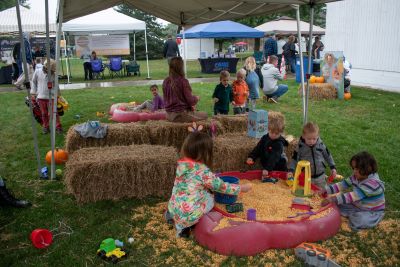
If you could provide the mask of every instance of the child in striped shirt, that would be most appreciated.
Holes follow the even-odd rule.
[[[385,192],[384,184],[379,178],[377,171],[377,163],[374,157],[369,153],[364,151],[357,154],[352,157],[349,163],[353,170],[353,175],[346,179],[338,183],[326,186],[322,193],[333,194],[337,194],[328,196],[321,204],[323,206],[333,202],[337,204],[343,217],[348,217],[351,229],[355,231],[362,229],[375,227],[382,219],[384,215],[385,203],[384,190]]]

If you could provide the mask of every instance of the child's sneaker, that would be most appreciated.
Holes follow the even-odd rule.
[[[164,218],[168,224],[169,224],[173,225],[174,223],[174,221],[171,215],[167,209],[164,214]]]
[[[57,134],[63,134],[63,129],[61,128],[57,128],[56,131]]]
[[[279,98],[273,97],[270,98],[268,98],[268,102],[271,103],[278,103],[277,99]]]
[[[42,134],[48,134],[50,132],[49,128],[42,128]]]

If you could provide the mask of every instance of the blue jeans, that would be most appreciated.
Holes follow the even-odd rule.
[[[291,70],[292,73],[295,73],[296,67],[296,56],[292,57],[289,59]]]
[[[280,84],[279,86],[278,84],[278,89],[272,94],[267,95],[267,97],[274,97],[278,98],[285,94],[288,90],[288,86],[284,84]]]

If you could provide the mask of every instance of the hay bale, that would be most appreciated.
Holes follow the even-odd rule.
[[[335,87],[332,84],[328,83],[312,83],[314,84],[310,84],[309,91],[309,98],[312,99],[320,100],[325,99],[336,99],[337,97],[337,91]],[[298,95],[302,96],[302,90],[301,83],[298,90]]]
[[[292,160],[292,159],[294,152],[297,148],[298,143],[299,139],[294,137],[295,136],[289,135],[285,137],[285,138],[289,144],[287,148],[285,148],[285,153],[288,159],[288,163],[289,165]]]
[[[179,150],[184,140],[190,132],[188,131],[188,127],[192,126],[192,123],[180,123],[165,121],[149,121],[145,124],[149,128],[149,132],[151,144],[158,145],[173,146]],[[197,126],[202,125],[203,127],[202,133],[203,132],[209,133],[211,125],[211,120],[206,120],[202,121],[196,122]],[[217,121],[212,121],[216,127],[217,131],[217,136],[224,134],[225,130],[221,123]]]
[[[249,154],[254,148],[256,146],[260,139],[248,137],[246,132],[240,133],[226,134],[222,136],[217,137],[214,141],[213,158],[214,156],[213,170],[217,172],[224,171],[236,171],[253,169],[256,170],[263,169],[258,159],[255,165],[251,166],[246,165],[245,162]],[[296,148],[299,140],[290,135],[284,138],[288,141],[289,145],[284,151],[288,159],[288,163],[290,163],[292,159],[293,154]]]
[[[68,131],[66,137],[66,150],[70,153],[82,148],[91,147],[117,146],[137,144],[150,144],[150,140],[149,129],[145,124],[139,123],[116,123],[114,124],[101,124],[104,125],[108,125],[107,135],[103,138],[100,139],[96,138],[85,138],[81,136],[78,132],[74,130],[75,125],[71,126]]]
[[[246,131],[241,133],[235,133],[227,134],[222,136],[218,136],[214,141],[213,156],[214,160],[213,165],[213,170],[218,172],[223,171],[232,171],[247,170],[250,168],[245,163],[247,159],[248,155],[256,145],[260,139],[248,137]],[[261,166],[257,160],[257,164],[251,167],[254,169],[260,169]]]
[[[213,116],[213,119],[221,123],[226,133],[240,133],[246,131],[247,131],[247,114],[242,114],[244,115],[221,115]]]
[[[145,145],[134,145],[130,146],[123,146],[86,148],[75,151],[66,164],[66,169],[65,182],[68,192],[73,193],[78,202],[92,202],[102,200],[115,200],[125,198],[143,198],[149,196],[169,197],[174,183],[177,155],[175,148],[163,146]]]

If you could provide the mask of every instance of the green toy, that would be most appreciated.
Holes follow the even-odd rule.
[[[99,249],[97,251],[97,255],[103,259],[106,260],[111,260],[112,263],[117,263],[122,257],[126,257],[127,256],[126,252],[122,249],[116,246],[116,241],[112,238],[107,238],[101,242]]]
[[[227,204],[226,207],[227,212],[232,213],[243,211],[243,204],[241,203],[236,203],[232,204]]]

